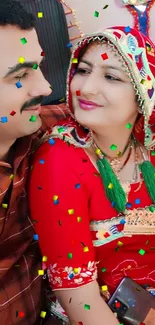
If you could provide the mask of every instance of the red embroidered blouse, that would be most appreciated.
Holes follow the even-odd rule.
[[[126,216],[119,215],[106,197],[103,184],[97,171],[82,148],[75,148],[72,144],[71,146],[59,139],[55,139],[55,144],[48,142],[42,144],[34,156],[33,166],[30,183],[30,203],[31,215],[33,219],[37,220],[35,227],[38,235],[42,254],[47,257],[46,265],[48,268],[50,283],[54,290],[58,290],[66,288],[74,288],[85,285],[94,280],[97,279],[99,286],[105,286],[102,290],[108,290],[111,294],[124,276],[129,276],[142,285],[147,285],[155,288],[155,213],[153,208],[153,204],[148,194],[144,182],[138,190],[139,184],[132,184],[130,192],[128,196],[128,204]],[[150,158],[155,166],[155,157]]]

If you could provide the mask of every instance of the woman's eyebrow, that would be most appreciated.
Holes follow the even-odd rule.
[[[101,68],[105,69],[106,68],[107,68],[120,71],[120,72],[124,72],[121,68],[114,66],[106,64],[107,65],[102,66]],[[93,65],[91,62],[90,62],[84,59],[81,59],[79,63],[81,63],[81,62],[86,64],[90,66],[92,69]]]

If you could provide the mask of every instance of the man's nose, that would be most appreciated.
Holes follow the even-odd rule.
[[[34,85],[34,82],[32,86],[31,85],[31,90],[29,91],[29,95],[30,97],[34,97],[45,96],[43,97],[49,96],[52,92],[51,86],[48,81],[44,78],[43,74],[41,72],[41,74],[40,78],[37,78]]]

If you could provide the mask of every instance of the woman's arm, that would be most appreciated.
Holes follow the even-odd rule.
[[[100,295],[99,289],[97,281],[88,284],[82,287],[75,289],[55,291],[55,295],[56,295],[60,303],[66,312],[70,320],[71,324],[78,325],[118,325],[119,322],[108,306]]]

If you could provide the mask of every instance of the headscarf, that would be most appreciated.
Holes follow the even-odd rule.
[[[135,123],[133,132],[138,141],[140,141],[148,150],[153,148],[155,144],[155,68],[155,46],[151,40],[137,30],[129,27],[120,26],[116,26],[107,29],[102,32],[94,33],[90,35],[87,35],[78,42],[73,51],[68,72],[67,81],[67,106],[69,110],[70,118],[63,122],[61,122],[59,126],[55,126],[52,131],[51,136],[62,138],[78,147],[89,147],[92,143],[91,134],[88,129],[81,126],[79,124],[75,119],[72,103],[72,95],[70,89],[70,84],[74,76],[77,66],[74,59],[78,60],[81,50],[90,43],[94,41],[106,42],[119,57],[121,59],[124,69],[128,75],[135,90],[135,93],[141,113]]]

